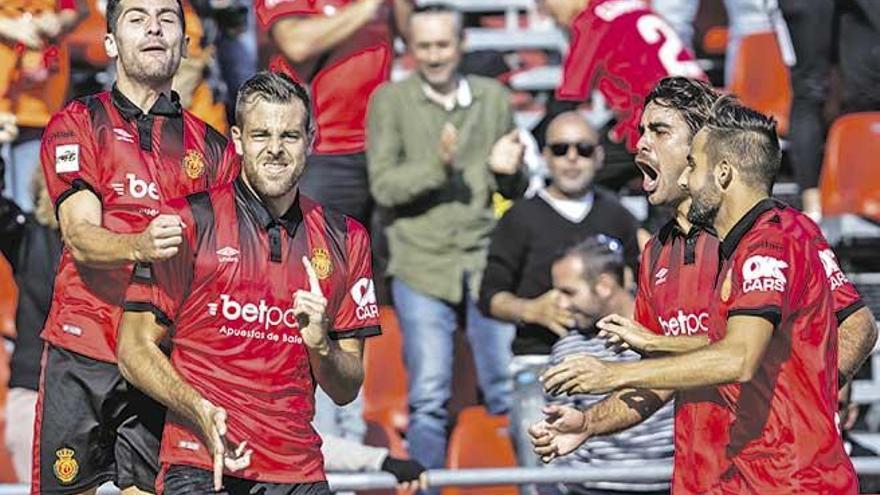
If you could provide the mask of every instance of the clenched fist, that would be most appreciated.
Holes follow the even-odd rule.
[[[149,262],[165,260],[176,255],[183,240],[182,236],[185,226],[180,216],[163,214],[153,219],[145,230],[137,236],[134,248],[134,260],[141,262]]]

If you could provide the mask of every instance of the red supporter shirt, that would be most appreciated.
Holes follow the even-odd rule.
[[[175,257],[152,266],[152,281],[136,277],[124,305],[128,311],[153,311],[160,323],[173,327],[171,362],[183,379],[209,400],[228,411],[228,437],[234,444],[246,440],[254,452],[250,467],[234,476],[271,483],[304,483],[324,480],[320,438],[312,427],[315,385],[305,347],[292,308],[294,292],[310,289],[301,257],[310,257],[328,301],[328,314],[332,320],[331,339],[366,337],[380,334],[378,311],[372,278],[369,235],[357,221],[324,208],[301,195],[285,216],[275,219],[239,178],[231,184],[175,201],[170,205],[186,222],[184,247]],[[166,421],[160,458],[163,465],[188,465],[211,470],[212,458],[198,435],[189,424],[169,411]]]
[[[365,127],[368,100],[376,88],[389,79],[394,53],[392,43],[391,6],[385,3],[375,18],[342,43],[329,51],[326,57],[319,56],[305,64],[293,65],[277,52],[270,58],[269,68],[289,75],[297,81],[309,84],[316,117],[317,133],[315,152],[321,154],[343,154],[364,152],[366,146]],[[255,10],[261,30],[268,32],[276,21],[288,16],[332,16],[339,9],[351,4],[355,0],[255,0]]]
[[[230,181],[238,172],[237,160],[226,154],[226,138],[188,112],[181,110],[176,98],[160,97],[147,115],[114,88],[113,92],[103,92],[74,100],[52,118],[45,131],[41,146],[41,161],[49,193],[57,207],[70,195],[82,189],[90,189],[102,202],[102,226],[111,231],[124,234],[142,232],[157,214],[164,200],[203,190],[213,185]],[[42,335],[51,344],[102,361],[115,362],[116,333],[126,288],[132,277],[132,264],[115,269],[96,269],[76,263],[65,245],[56,278],[53,300]]]
[[[667,22],[651,11],[647,3],[640,0],[591,0],[587,7],[573,20],[570,31],[570,48],[564,64],[563,80],[556,93],[558,99],[583,101],[588,100],[593,89],[600,90],[617,117],[617,125],[611,130],[615,139],[624,140],[630,150],[634,150],[639,137],[638,127],[644,100],[659,80],[668,76],[682,76],[707,79],[700,67]]]
[[[732,416],[729,432],[729,441],[723,454],[731,465],[710,493],[754,493],[857,494],[857,479],[836,425],[838,357],[835,307],[843,296],[836,302],[831,289],[849,292],[848,283],[833,261],[833,254],[813,222],[792,208],[767,198],[755,206],[731,231],[722,244],[719,275],[713,305],[709,337],[714,342],[723,338],[728,317],[748,314],[764,318],[774,324],[772,337],[756,375],[748,383],[722,385],[717,388]],[[858,305],[858,294],[853,290],[848,296],[856,301],[847,305],[847,311]]]
[[[638,291],[635,304],[635,320],[655,333],[668,336],[686,336],[707,334],[709,330],[709,314],[717,267],[719,242],[716,237],[698,228],[684,234],[673,219],[649,242],[642,254],[640,265]],[[727,441],[728,414],[714,386],[676,392],[675,396],[674,461],[672,492],[678,494],[704,494],[726,469],[724,456],[719,454],[718,445],[725,445]]]

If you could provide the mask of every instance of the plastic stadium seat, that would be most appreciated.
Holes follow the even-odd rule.
[[[880,221],[880,169],[877,165],[877,156],[880,156],[880,112],[866,112],[846,115],[839,118],[834,122],[827,136],[820,186],[823,214],[829,216],[834,216],[848,213],[865,216],[876,221]]]
[[[11,268],[5,259],[0,255],[0,335],[13,337],[15,334],[15,311],[17,299],[17,289],[14,280]]]
[[[780,135],[786,135],[789,127],[789,117],[792,94],[788,67],[784,64],[777,40],[773,31],[745,36],[737,52],[729,91],[739,97],[744,104],[774,117],[778,122],[778,131]]]
[[[403,360],[402,337],[393,307],[384,306],[380,308],[380,320],[383,335],[367,339],[364,357],[365,380],[363,387],[364,415],[365,419],[379,423],[391,422],[387,425],[401,432],[405,431],[407,423],[407,375]]]
[[[464,409],[459,414],[457,424],[450,438],[447,455],[447,465],[448,469],[516,467],[517,463],[512,443],[509,436],[509,419],[505,416],[490,416],[482,405]],[[451,487],[443,490],[443,495],[518,495],[517,487],[510,486],[474,487],[468,488]]]

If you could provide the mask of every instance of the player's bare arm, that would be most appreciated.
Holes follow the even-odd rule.
[[[614,393],[584,411],[569,406],[547,405],[542,411],[545,415],[544,419],[531,426],[529,430],[535,453],[546,463],[574,451],[587,440],[595,436],[609,435],[632,427],[647,419],[666,404],[672,397],[675,392],[668,390],[625,389]]]
[[[683,389],[737,382],[742,383],[751,380],[758,368],[773,333],[773,324],[764,318],[754,316],[738,315],[728,319],[726,336],[719,341],[692,352],[671,356],[633,362],[609,363],[584,355],[572,357],[546,371],[541,377],[545,390],[552,394],[603,393],[625,388],[672,389]]]
[[[309,291],[299,290],[294,295],[294,310],[300,326],[300,332],[309,354],[310,365],[318,383],[337,405],[345,405],[355,399],[363,382],[364,374],[362,359],[362,339],[356,338],[335,341],[329,338],[328,330],[329,320],[326,314],[327,301],[322,292],[317,275],[309,259],[304,257],[303,264],[308,276]]]
[[[646,355],[665,354],[677,354],[689,352],[702,348],[709,344],[708,338],[705,334],[686,336],[671,336],[659,335],[649,330],[634,320],[616,314],[607,316],[598,322],[596,327],[600,329],[599,337],[607,338],[609,347],[614,347],[617,352],[621,352],[625,350],[632,350]]]
[[[878,335],[877,325],[874,316],[869,308],[863,307],[850,315],[839,325],[838,332],[839,372],[842,381],[850,381],[870,354],[876,342]]]
[[[77,262],[98,268],[110,268],[131,262],[163,260],[175,255],[182,240],[182,222],[177,215],[160,215],[153,219],[145,231],[137,234],[122,234],[113,232],[102,227],[102,209],[101,202],[95,194],[86,189],[75,193],[60,204],[59,211],[59,222],[64,242]]]
[[[275,43],[283,55],[290,61],[296,64],[305,62],[335,47],[346,40],[374,18],[382,4],[383,0],[361,0],[340,8],[331,16],[310,16],[306,17],[298,16],[281,19],[274,24],[270,33]]]
[[[415,7],[414,0],[394,0],[394,13],[395,27],[398,33],[404,40],[408,40],[408,27],[409,19]]]
[[[224,466],[229,471],[237,471],[249,467],[252,451],[246,449],[246,441],[227,452],[225,436],[226,432],[226,411],[210,402],[184,380],[177,372],[164,352],[160,349],[159,344],[167,335],[167,328],[157,322],[154,314],[150,312],[135,312],[125,311],[118,332],[117,355],[120,372],[132,384],[176,413],[186,418],[199,427],[207,446],[213,452],[215,489],[220,490]]]

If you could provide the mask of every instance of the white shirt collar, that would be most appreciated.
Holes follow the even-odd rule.
[[[544,189],[540,189],[537,194],[546,202],[559,214],[563,217],[574,223],[579,223],[584,220],[591,210],[595,199],[595,193],[591,190],[580,198],[572,199],[560,199],[553,196]]]
[[[428,84],[423,81],[421,83],[422,89],[426,97],[431,101],[439,105],[449,112],[453,111],[456,107],[467,108],[473,103],[473,95],[469,84],[466,78],[460,77],[458,80],[457,87],[454,93],[450,95],[443,95],[436,91]]]

